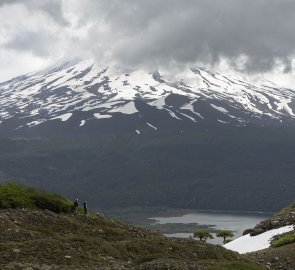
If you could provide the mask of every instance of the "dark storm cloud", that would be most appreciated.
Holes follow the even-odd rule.
[[[261,71],[269,69],[279,60],[284,63],[286,69],[290,68],[290,58],[294,55],[295,43],[294,27],[295,23],[295,1],[283,0],[257,0],[253,1],[237,0],[210,1],[206,0],[149,0],[145,1],[133,0],[118,1],[114,0],[101,0],[92,12],[99,12],[99,16],[103,17],[104,21],[109,28],[109,33],[112,37],[106,41],[112,45],[108,47],[112,56],[124,62],[134,64],[153,61],[157,63],[164,63],[173,61],[183,63],[199,61],[215,63],[225,56],[232,64],[237,66],[241,56],[247,57],[243,66],[248,70]],[[107,47],[103,41],[96,40],[95,29],[89,41],[100,44],[99,49]]]
[[[225,58],[234,68],[255,72],[263,72],[271,69],[279,63],[284,66],[286,72],[292,70],[292,61],[294,57],[295,43],[294,27],[295,23],[295,0],[161,0],[33,0],[14,0],[6,1],[0,0],[0,7],[9,4],[17,4],[25,6],[29,10],[46,14],[49,20],[54,20],[59,25],[61,33],[67,36],[60,46],[67,52],[84,55],[88,53],[99,61],[108,63],[113,62],[124,65],[133,66],[148,66],[176,64],[188,64],[201,63],[214,65]],[[16,34],[4,45],[20,51],[28,47],[30,40],[34,40],[33,52],[38,55],[50,54],[52,49],[58,52],[57,43],[54,38],[46,39],[46,28],[43,33],[22,33]]]

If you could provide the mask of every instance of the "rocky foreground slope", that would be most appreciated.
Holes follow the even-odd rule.
[[[168,239],[160,234],[151,232],[144,229],[127,225],[117,220],[109,219],[100,214],[93,214],[89,216],[68,214],[59,214],[46,210],[2,209],[0,213],[0,269],[7,269],[127,269],[154,269],[219,269],[263,269],[243,259],[236,253],[227,250],[220,246],[216,246],[193,240]]]
[[[108,218],[101,214],[91,213],[85,217],[81,212],[79,207],[75,212],[70,201],[58,195],[14,184],[0,184],[0,269],[52,270],[59,269],[100,269],[136,269],[140,270],[173,269],[194,269],[198,270],[205,269],[217,270],[230,269],[258,270],[262,268],[242,258],[236,253],[227,250],[220,246],[216,246],[193,240],[169,239],[158,233],[151,232],[145,229],[128,225],[118,220]]]
[[[265,265],[268,269],[279,270],[291,270],[295,269],[295,232],[294,230],[287,233],[274,237],[271,241],[271,246],[270,248],[248,254],[247,257],[252,260],[257,262],[262,265]],[[250,231],[251,235],[255,235],[270,230],[290,225],[295,225],[295,203],[272,217],[271,219],[261,222]]]
[[[182,239],[168,238],[159,233],[153,232],[140,227],[135,227],[114,219],[109,218],[99,213],[91,213],[85,217],[79,209],[74,214],[71,202],[58,195],[13,184],[1,184],[0,189],[0,269],[54,270],[59,269],[111,269],[162,270],[168,269],[189,270],[253,270],[266,269],[277,270],[281,269],[288,270],[295,270],[295,232],[292,230],[269,239],[271,247],[242,255],[222,247],[191,239]],[[278,229],[294,225],[294,204],[284,209],[269,220],[263,221],[254,228],[245,232],[253,237],[253,241],[257,240],[256,236]],[[230,244],[240,240],[236,239],[228,244]]]
[[[295,252],[295,243],[291,243],[293,244],[290,244],[275,248],[270,248],[263,250],[247,254],[244,256],[251,260],[258,263],[259,264],[266,267],[267,269],[276,270],[294,270],[295,268],[295,260],[294,256]]]
[[[224,246],[231,249],[238,251],[241,253],[246,253],[242,251],[248,251],[245,256],[251,260],[256,262],[268,269],[277,270],[295,270],[295,233],[294,229],[295,221],[295,203],[287,208],[284,209],[269,219],[261,222],[252,229],[246,230],[243,237],[237,239]],[[251,250],[256,252],[248,252]],[[256,242],[260,240],[260,243]]]

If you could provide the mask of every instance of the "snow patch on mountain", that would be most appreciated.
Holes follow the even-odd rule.
[[[93,116],[97,119],[105,119],[113,117],[110,115],[103,115],[99,113],[94,113]]]
[[[147,125],[155,130],[159,129],[158,128],[151,124],[147,122],[146,123]]]
[[[130,102],[129,102],[121,106],[114,109],[108,111],[109,113],[120,112],[118,113],[128,114],[132,114],[140,112],[137,110],[133,101],[132,101]]]
[[[277,104],[277,109],[278,111],[282,111],[284,110],[291,115],[294,116],[294,114],[292,110],[289,106],[288,104],[291,102],[291,99],[283,99],[278,102],[275,102],[276,106]]]
[[[212,105],[210,106],[217,110],[221,112],[226,114],[229,113],[227,110],[222,107],[217,106],[213,104],[209,104]]]
[[[63,122],[67,121],[72,115],[72,113],[67,113],[53,118],[51,119],[59,119]]]
[[[204,119],[204,117],[199,113],[195,111],[193,104],[195,101],[191,101],[190,103],[187,103],[180,107],[181,110],[188,110],[199,117],[199,118]]]
[[[166,107],[166,101],[165,103],[166,97],[167,96],[163,96],[156,100],[148,103],[149,105],[154,106],[158,109],[162,110],[162,108],[163,110],[165,105]]]
[[[85,125],[86,121],[85,120],[81,120],[79,127],[80,126],[81,127]]]
[[[194,118],[184,113],[180,113],[181,115],[189,119],[194,122],[197,122]]]
[[[223,121],[219,119],[217,119],[217,121],[224,124],[228,124],[230,122]]]

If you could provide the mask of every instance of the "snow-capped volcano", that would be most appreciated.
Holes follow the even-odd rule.
[[[188,127],[193,128],[198,126],[217,125],[222,126],[231,124],[238,125],[256,124],[260,125],[277,124],[290,125],[295,117],[294,90],[279,87],[270,82],[252,82],[243,76],[235,77],[211,72],[203,68],[192,68],[173,78],[158,71],[151,73],[141,70],[127,70],[117,67],[102,67],[89,60],[84,61],[68,62],[62,65],[39,72],[21,76],[0,84],[0,129],[21,131],[33,128],[45,127],[48,123],[52,127],[53,123],[69,125],[76,130],[81,130],[95,125],[97,129],[105,130],[120,126],[125,130],[139,134],[146,132],[156,132],[165,128],[182,130]]]
[[[0,84],[0,147],[1,151],[0,166],[0,179],[24,179],[22,183],[45,188],[49,187],[55,192],[66,190],[68,196],[73,196],[77,191],[93,205],[108,207],[118,207],[135,205],[178,208],[250,210],[261,211],[281,207],[294,199],[295,121],[295,91],[278,87],[269,82],[254,82],[239,75],[235,77],[195,67],[174,75],[163,71],[149,72],[142,70],[128,70],[117,67],[102,67],[90,61],[69,62],[43,71],[22,76]]]

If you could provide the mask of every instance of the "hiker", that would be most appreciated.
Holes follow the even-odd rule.
[[[85,200],[83,204],[84,210],[84,215],[87,215],[88,211],[87,203]]]
[[[74,208],[74,213],[77,213],[77,209],[79,205],[78,201],[78,197],[74,202],[73,204]]]

